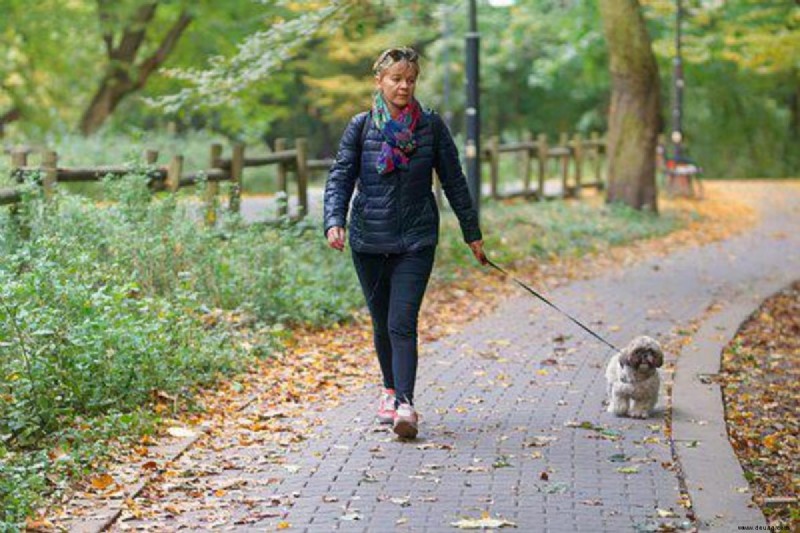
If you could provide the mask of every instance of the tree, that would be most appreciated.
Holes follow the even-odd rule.
[[[79,2],[66,3],[55,0],[28,2],[24,0],[0,0],[0,49],[3,59],[0,63],[0,128],[14,123],[15,128],[33,130],[48,128],[52,132],[61,121],[66,121],[69,107],[65,102],[72,102],[87,89],[85,73],[91,68],[92,31],[77,31],[93,24],[92,9]]]
[[[126,96],[144,87],[151,75],[167,60],[181,36],[193,18],[186,9],[182,9],[173,21],[151,55],[137,63],[137,57],[146,43],[148,26],[153,22],[159,2],[149,2],[138,5],[131,16],[123,18],[124,22],[120,24],[120,7],[112,6],[110,0],[98,0],[98,12],[103,28],[103,37],[107,59],[107,66],[97,89],[81,119],[80,126],[81,133],[87,135],[96,132]]]
[[[601,0],[600,7],[610,60],[610,69],[612,84],[608,137],[609,173],[608,201],[624,203],[637,209],[647,208],[657,211],[657,196],[655,180],[655,157],[658,133],[660,129],[660,89],[657,65],[643,16],[637,0]]]

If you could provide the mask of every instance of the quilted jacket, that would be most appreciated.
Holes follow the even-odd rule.
[[[476,212],[473,208],[465,177],[462,171],[456,146],[448,129],[439,115],[431,111],[423,111],[414,132],[418,148],[410,155],[408,170],[398,169],[384,175],[377,174],[376,164],[383,138],[381,133],[374,125],[369,112],[360,113],[352,118],[342,137],[335,161],[330,170],[324,193],[324,233],[334,226],[345,227],[351,199],[355,190],[350,216],[349,233],[350,246],[354,251],[364,253],[401,253],[437,245],[439,229],[439,214],[432,188],[432,171],[436,170],[445,194],[459,221],[464,240],[469,243],[482,238]]]

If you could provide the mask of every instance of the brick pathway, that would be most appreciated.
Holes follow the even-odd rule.
[[[289,447],[237,446],[216,453],[210,448],[189,450],[184,464],[207,465],[202,487],[175,485],[166,499],[195,501],[194,509],[155,520],[118,522],[112,530],[132,528],[206,530],[216,526],[237,531],[267,531],[290,525],[289,531],[455,531],[450,522],[487,513],[515,523],[521,531],[565,532],[636,531],[685,520],[670,444],[663,430],[663,400],[655,417],[646,421],[613,418],[604,412],[605,383],[602,371],[610,350],[523,292],[504,303],[491,315],[472,323],[460,333],[424,347],[416,400],[424,418],[417,442],[400,442],[370,422],[376,391],[356,391],[337,408],[324,414],[327,422],[315,428],[309,440]],[[551,298],[620,346],[637,333],[668,339],[670,332],[703,316],[711,304],[720,304],[765,279],[780,286],[800,276],[800,186],[793,185],[743,186],[743,192],[759,200],[768,193],[771,199],[762,224],[744,236],[623,267],[593,280],[577,282],[550,292]],[[224,495],[214,496],[212,487],[226,487]],[[152,488],[137,500],[145,507]],[[678,518],[663,517],[667,511],[676,511]]]

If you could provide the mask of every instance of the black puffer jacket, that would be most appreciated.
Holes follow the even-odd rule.
[[[432,189],[432,170],[436,170],[447,198],[459,221],[464,239],[468,243],[482,238],[476,212],[473,208],[466,181],[460,165],[457,149],[447,128],[439,115],[430,111],[423,111],[414,132],[417,148],[410,156],[408,170],[397,170],[385,175],[378,174],[376,165],[383,139],[380,131],[375,127],[369,112],[360,113],[351,120],[342,137],[336,159],[329,172],[324,195],[324,230],[337,226],[344,227],[352,194],[357,189],[350,220],[350,246],[355,251],[365,253],[400,253],[438,244],[439,215]],[[365,134],[361,131],[369,120]]]

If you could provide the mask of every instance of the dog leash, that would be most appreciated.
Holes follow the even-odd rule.
[[[544,296],[516,278],[508,273],[507,271],[490,260],[483,254],[487,264],[499,272],[508,277],[528,292],[566,317],[594,337],[612,349],[616,352],[620,352],[621,350],[586,326],[578,320],[557,306]]]

